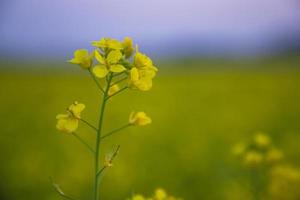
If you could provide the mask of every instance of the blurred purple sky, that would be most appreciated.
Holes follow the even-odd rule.
[[[88,48],[90,41],[109,36],[120,39],[127,35],[133,37],[147,53],[158,55],[177,55],[206,54],[210,55],[221,54],[248,54],[275,51],[290,45],[299,47],[300,31],[300,0],[143,0],[110,0],[106,1],[94,0],[0,0],[0,56],[14,55],[21,56],[34,55],[48,57],[62,57],[77,48]]]

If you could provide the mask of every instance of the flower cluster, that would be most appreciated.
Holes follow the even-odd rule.
[[[270,165],[274,164],[278,162],[283,158],[283,154],[282,151],[277,148],[273,145],[271,140],[269,136],[263,133],[259,132],[254,135],[254,136],[250,142],[246,143],[239,143],[234,146],[232,150],[233,154],[242,160],[243,164],[248,167],[253,168],[254,168],[266,165]]]
[[[135,49],[133,46],[132,38],[126,37],[123,41],[119,41],[115,39],[107,38],[102,38],[101,40],[92,42],[92,45],[97,48],[90,53],[85,49],[80,49],[74,52],[74,58],[68,61],[69,62],[80,66],[84,69],[90,70],[97,78],[101,79],[106,77],[110,72],[115,73],[122,73],[126,76],[127,80],[127,84],[129,88],[136,89],[143,91],[151,90],[152,84],[152,79],[156,76],[157,68],[153,64],[152,60],[147,56],[139,51],[137,44]]]
[[[151,196],[153,197],[144,197],[144,196],[139,194],[133,195],[133,197],[127,200],[183,200],[179,198],[175,198],[174,196],[168,195],[164,189],[159,188],[157,189],[156,189],[153,195]]]

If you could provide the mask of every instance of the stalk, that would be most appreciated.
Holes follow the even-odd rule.
[[[99,161],[100,151],[101,137],[103,122],[105,110],[106,103],[108,99],[108,93],[110,86],[110,85],[112,78],[112,73],[109,78],[107,80],[107,85],[104,92],[102,102],[100,108],[100,113],[98,127],[96,142],[95,157],[94,161],[95,167],[94,187],[94,200],[99,200],[99,183],[100,185],[98,170],[99,172]]]

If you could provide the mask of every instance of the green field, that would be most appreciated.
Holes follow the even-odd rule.
[[[153,125],[145,127],[133,127],[104,141],[102,153],[108,153],[117,143],[121,145],[120,153],[114,163],[114,167],[108,170],[104,177],[100,192],[104,200],[121,200],[135,193],[149,194],[157,187],[162,187],[174,195],[190,200],[248,199],[247,190],[236,181],[245,179],[247,175],[240,173],[231,154],[232,145],[241,140],[249,138],[255,131],[264,131],[271,135],[275,144],[285,152],[285,159],[294,165],[300,167],[300,70],[295,67],[277,66],[290,64],[289,59],[281,62],[271,61],[266,62],[263,69],[254,63],[246,63],[244,69],[237,66],[220,68],[205,66],[206,62],[199,63],[200,69],[196,69],[197,64],[178,65],[173,68],[170,64],[162,64],[160,72],[155,80],[153,90],[146,92],[130,91],[114,97],[108,105],[104,128],[108,131],[127,122],[129,114],[132,110],[143,110],[153,118]],[[96,124],[101,97],[89,76],[75,66],[64,65],[60,71],[57,66],[51,71],[51,67],[27,70],[10,65],[11,70],[3,67],[0,72],[0,108],[1,112],[0,131],[0,164],[0,200],[50,200],[61,199],[54,191],[49,181],[51,176],[65,191],[82,200],[91,198],[93,169],[93,158],[89,153],[73,136],[60,133],[55,129],[56,114],[63,112],[67,106],[75,100],[85,103],[87,107],[82,117]],[[91,143],[95,134],[82,124],[79,130],[80,135]]]

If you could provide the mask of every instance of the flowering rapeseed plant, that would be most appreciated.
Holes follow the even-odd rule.
[[[99,121],[97,127],[82,118],[80,113],[85,109],[85,105],[81,103],[75,102],[69,106],[66,114],[61,114],[57,115],[57,122],[56,126],[59,131],[74,135],[79,141],[89,149],[94,156],[94,191],[93,200],[100,200],[99,190],[100,177],[104,170],[114,165],[113,162],[119,151],[119,145],[111,155],[106,155],[101,167],[99,159],[100,155],[100,143],[106,138],[130,126],[142,126],[150,124],[153,121],[143,112],[131,112],[128,122],[124,125],[105,134],[103,133],[102,129],[106,104],[111,98],[127,89],[134,89],[144,91],[151,89],[152,85],[152,80],[155,76],[157,72],[157,68],[153,64],[152,60],[147,56],[139,52],[138,47],[134,48],[132,38],[126,37],[122,42],[115,39],[107,38],[102,38],[101,40],[92,42],[92,46],[97,47],[91,52],[85,49],[79,49],[74,52],[74,58],[68,61],[73,64],[79,65],[82,69],[87,70],[98,87],[102,96],[101,105],[99,109]],[[80,121],[96,131],[96,141],[94,147],[85,142],[76,132]],[[57,192],[63,197],[67,199],[74,199],[62,192],[57,184],[53,184]],[[106,84],[101,84],[98,79],[103,79]],[[154,198],[158,200],[169,199],[172,198]]]

